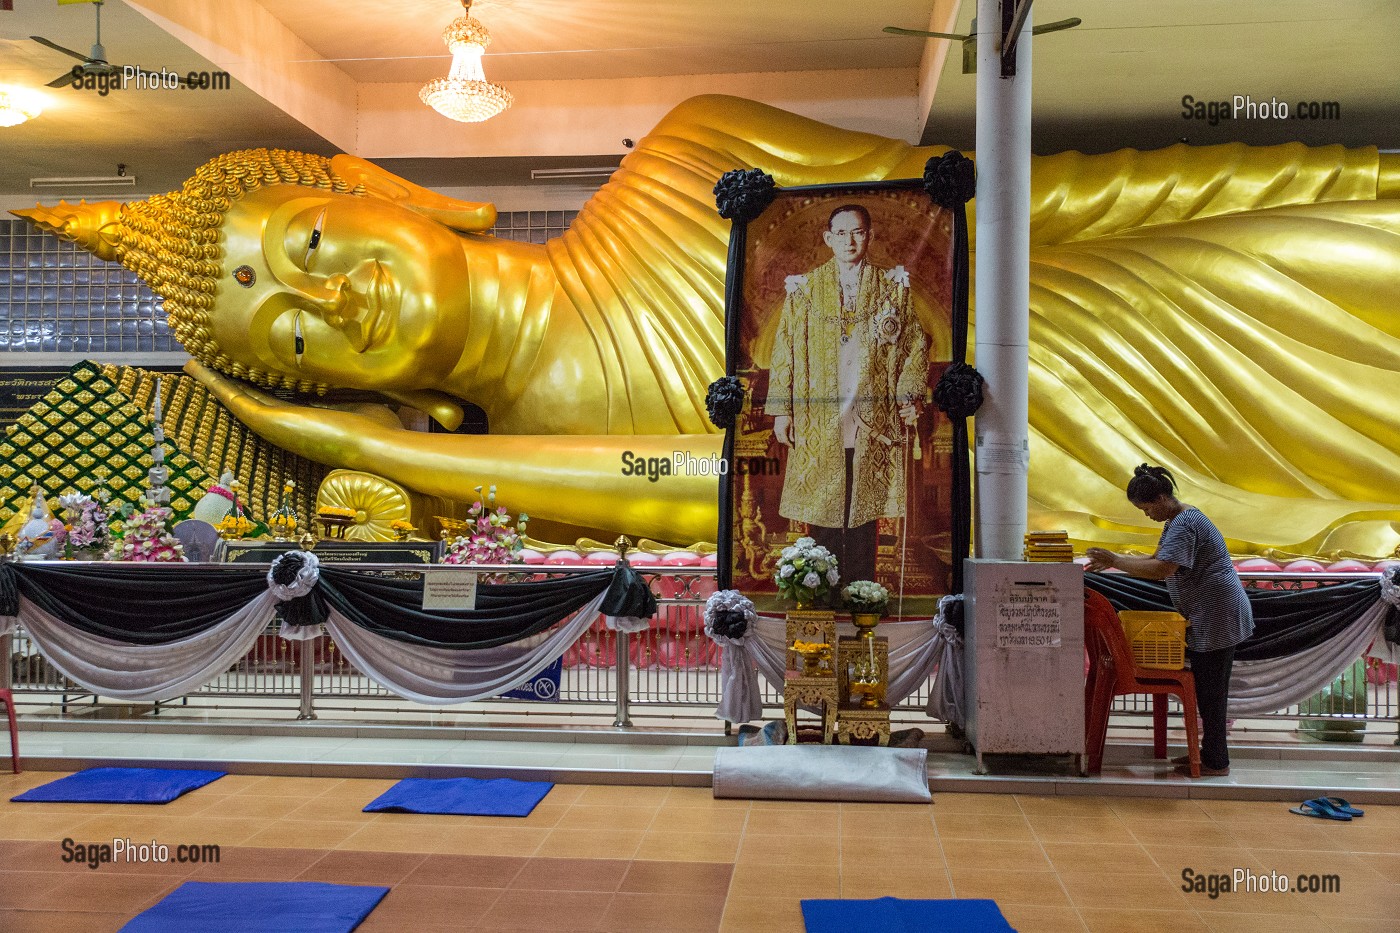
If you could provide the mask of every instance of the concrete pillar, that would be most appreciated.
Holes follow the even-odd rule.
[[[1027,516],[1028,424],[1029,232],[1031,129],[1031,22],[1028,16],[1017,47],[1015,77],[1000,77],[1002,3],[1012,0],[978,0],[976,120],[975,365],[986,379],[984,402],[975,418],[976,484],[975,555],[984,559],[1021,560]]]

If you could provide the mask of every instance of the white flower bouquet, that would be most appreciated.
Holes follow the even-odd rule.
[[[832,553],[824,547],[817,545],[812,537],[802,537],[781,552],[775,576],[775,580],[780,594],[795,601],[801,605],[813,604],[825,597],[839,581],[838,562]]]
[[[846,608],[855,613],[884,615],[888,609],[889,592],[884,586],[873,581],[863,580],[853,582],[844,588],[842,592],[843,602]]]

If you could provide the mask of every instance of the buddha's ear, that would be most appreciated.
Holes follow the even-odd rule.
[[[493,204],[463,201],[439,194],[412,183],[364,159],[346,154],[339,154],[331,158],[331,170],[353,187],[362,185],[369,195],[394,202],[460,232],[484,232],[495,223],[497,213]]]

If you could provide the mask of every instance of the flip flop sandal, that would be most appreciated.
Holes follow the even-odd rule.
[[[1352,817],[1335,809],[1329,804],[1320,799],[1305,801],[1300,807],[1290,808],[1289,812],[1305,816],[1340,821],[1351,821]]]
[[[1316,799],[1329,805],[1334,809],[1342,813],[1352,817],[1360,817],[1364,816],[1364,811],[1351,805],[1347,800],[1339,797],[1322,797]]]

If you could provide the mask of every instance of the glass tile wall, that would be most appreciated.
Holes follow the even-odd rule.
[[[531,211],[499,212],[496,224],[488,232],[499,237],[516,241],[540,244],[563,233],[577,215],[578,211],[549,210],[547,211]]]
[[[0,353],[91,352],[99,353],[180,351],[162,311],[162,300],[120,264],[105,262],[72,244],[39,231],[21,219],[0,219]],[[502,211],[490,233],[505,239],[540,244],[563,233],[578,211]]]
[[[103,261],[72,244],[40,232],[22,219],[0,220],[0,352],[149,352],[179,349],[160,309],[160,299],[120,265]]]

